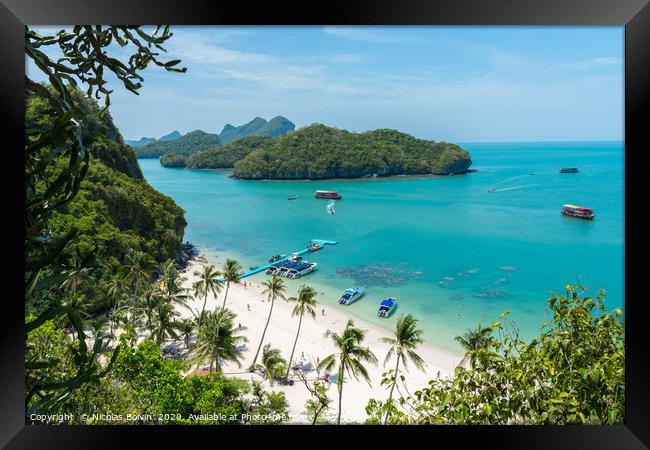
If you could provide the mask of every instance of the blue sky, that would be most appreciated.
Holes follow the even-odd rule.
[[[125,138],[158,137],[173,130],[220,132],[226,122],[238,126],[259,115],[267,119],[280,114],[294,122],[298,128],[316,122],[354,131],[391,127],[422,138],[455,142],[506,141],[623,140],[623,72],[624,28],[618,27],[268,27],[177,26],[167,45],[169,59],[181,59],[188,70],[185,74],[165,72],[156,67],[144,71],[145,82],[138,97],[114,84],[110,113]],[[41,80],[34,69],[28,65],[28,73]]]

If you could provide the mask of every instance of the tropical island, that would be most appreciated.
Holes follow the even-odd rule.
[[[197,152],[186,158],[177,153],[167,155],[161,159],[161,164],[167,167],[185,167],[199,169],[233,168],[233,177],[240,179],[313,179],[379,177],[398,175],[446,175],[467,173],[472,161],[468,152],[455,144],[423,140],[395,130],[381,129],[360,133],[355,133],[319,124],[314,124],[277,138],[266,138],[252,137]]]
[[[277,275],[253,282],[243,277],[243,265],[230,257],[211,262],[202,254],[188,261],[188,245],[183,245],[186,222],[182,208],[169,197],[153,189],[143,177],[133,148],[125,144],[107,109],[91,98],[105,85],[104,74],[110,72],[137,94],[139,73],[151,61],[171,72],[184,72],[178,60],[162,61],[132,33],[161,47],[172,35],[166,26],[149,33],[135,26],[92,26],[60,31],[54,39],[26,28],[26,53],[53,84],[39,83],[26,76],[25,161],[24,407],[26,423],[102,425],[107,424],[286,424],[301,421],[312,424],[621,424],[625,408],[624,326],[621,309],[606,310],[604,291],[590,297],[582,287],[570,285],[547,300],[549,315],[535,339],[524,341],[506,310],[489,325],[469,329],[456,338],[464,354],[451,356],[427,345],[417,316],[402,314],[390,330],[351,320],[344,309],[324,306],[311,286],[292,287]],[[271,178],[386,175],[398,173],[463,173],[472,164],[468,153],[456,145],[419,140],[390,129],[357,134],[316,124],[281,137],[246,137],[223,145],[228,154],[206,154],[206,164],[232,165],[239,178]],[[104,54],[113,37],[118,37],[134,55],[129,71]],[[180,141],[185,151],[198,142],[212,149],[220,140],[197,131],[161,145],[165,153]],[[36,47],[60,46],[71,58],[54,61]],[[72,73],[86,80],[92,71],[95,83],[80,89],[70,82]],[[133,421],[114,418],[136,415]]]

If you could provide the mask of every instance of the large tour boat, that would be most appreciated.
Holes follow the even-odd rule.
[[[592,220],[595,216],[592,208],[568,204],[564,204],[561,213],[568,216],[575,217],[588,220]]]
[[[337,200],[342,199],[342,195],[336,191],[320,190],[316,190],[315,192],[315,196],[316,198],[329,199],[333,199]]]

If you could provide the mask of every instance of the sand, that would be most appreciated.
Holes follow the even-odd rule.
[[[226,306],[237,314],[236,324],[248,329],[243,333],[248,339],[241,368],[231,363],[224,365],[224,376],[262,381],[265,390],[284,391],[289,404],[290,423],[303,423],[308,420],[304,414],[306,401],[311,397],[303,383],[296,379],[294,386],[282,386],[276,381],[272,387],[260,374],[245,372],[252,362],[268,316],[270,303],[262,293],[263,289],[260,282],[254,282],[244,279],[245,284],[230,284]],[[384,367],[383,363],[390,346],[380,341],[380,337],[389,337],[391,332],[354,318],[354,325],[367,331],[364,343],[374,353],[378,360],[376,365],[366,363],[370,378],[370,385],[363,379],[346,378],[343,389],[342,412],[342,422],[361,423],[367,418],[365,408],[370,398],[381,400],[388,398],[388,389],[380,384],[383,373],[395,367],[394,358]],[[336,351],[330,340],[323,336],[328,329],[341,334],[349,318],[344,310],[353,306],[340,306],[334,307],[317,304],[317,317],[304,316],[299,339],[295,351],[293,365],[303,360],[303,364],[315,367],[318,359],[322,359]],[[462,357],[426,343],[418,347],[417,352],[426,363],[424,373],[410,364],[409,371],[405,373],[407,386],[410,392],[426,386],[429,380],[438,376],[449,377]],[[290,316],[294,304],[276,299],[270,324],[267,330],[264,344],[271,343],[272,347],[280,349],[284,358],[288,361],[298,326],[298,318]],[[184,285],[188,289],[197,278],[193,273],[200,270],[207,260],[203,255],[189,262],[183,274],[187,279]],[[336,383],[332,382],[329,388],[328,395],[331,400],[329,414],[335,418],[338,410],[338,392]],[[208,296],[206,309],[213,310],[221,307],[225,288],[218,297]],[[204,299],[196,299],[188,304],[196,311],[200,311]],[[192,312],[182,307],[179,311],[183,317],[192,317]],[[308,379],[315,379],[319,374],[314,369],[308,374]],[[289,297],[297,294],[289,289],[285,295]],[[304,281],[309,284],[308,275]],[[363,296],[358,302],[366,300]]]

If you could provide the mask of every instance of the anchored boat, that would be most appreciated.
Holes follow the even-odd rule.
[[[564,204],[561,213],[564,215],[575,217],[588,220],[592,220],[595,216],[592,208],[568,204]]]
[[[562,173],[578,173],[579,171],[579,169],[574,167],[569,167],[571,168],[561,168],[559,172]]]
[[[390,316],[396,307],[397,305],[397,299],[392,297],[381,301],[380,306],[377,312],[377,316],[382,318],[386,318]]]
[[[338,300],[338,304],[349,305],[359,299],[363,295],[365,291],[365,287],[352,287],[354,288],[349,288],[344,291],[342,296]]]
[[[338,200],[342,198],[342,195],[336,191],[320,190],[316,190],[315,192],[315,196],[316,198],[329,199],[333,199]]]

